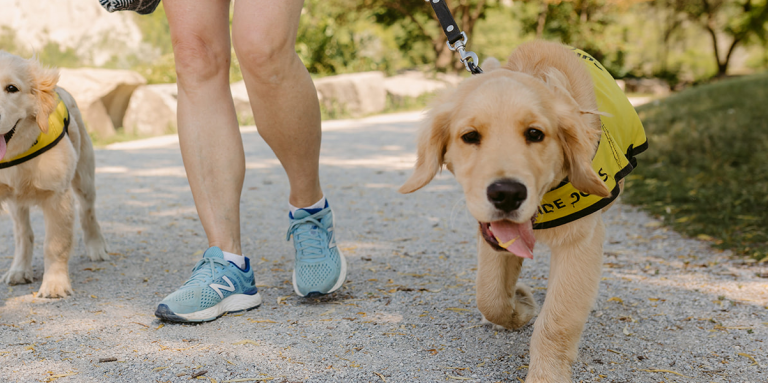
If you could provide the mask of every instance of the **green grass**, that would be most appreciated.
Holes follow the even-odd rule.
[[[714,246],[759,260],[768,256],[768,73],[721,81],[689,89],[671,97],[644,105],[637,109],[649,139],[650,149],[639,157],[639,166],[627,180],[626,197],[630,203],[639,205],[659,217],[672,228],[689,236],[711,240]]]

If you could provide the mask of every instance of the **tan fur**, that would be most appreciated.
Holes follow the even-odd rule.
[[[64,90],[56,87],[59,72],[41,66],[35,59],[25,60],[0,50],[0,134],[7,134],[18,121],[15,134],[8,143],[5,158],[10,158],[22,153],[31,147],[40,132],[48,130],[48,116],[56,107],[56,91],[69,109],[70,120],[68,137],[46,152],[28,161],[12,167],[0,170],[0,199],[14,221],[15,257],[9,270],[1,278],[7,284],[31,283],[33,279],[32,261],[34,238],[29,217],[29,207],[38,206],[43,209],[45,225],[44,256],[44,275],[37,296],[49,298],[63,297],[72,293],[68,270],[68,262],[74,243],[75,198],[79,199],[79,210],[86,248],[91,259],[96,261],[109,259],[105,242],[95,215],[94,152],[79,110],[72,96]],[[20,92],[10,93],[5,88],[12,83]]]
[[[544,194],[566,177],[580,191],[605,197],[611,194],[590,165],[596,149],[601,131],[593,85],[587,69],[569,49],[559,44],[538,41],[518,46],[504,66],[466,80],[453,92],[442,96],[429,112],[418,140],[418,158],[414,173],[399,190],[406,194],[427,185],[444,164],[452,172],[463,188],[469,212],[480,222],[491,222],[502,218],[522,224],[533,217]],[[552,251],[549,280],[546,299],[535,323],[531,346],[531,361],[526,382],[571,382],[571,368],[584,325],[597,293],[601,273],[604,230],[602,216],[596,213],[559,227],[535,231],[536,240],[548,245]],[[509,329],[525,326],[536,313],[537,309],[529,288],[516,282],[524,260],[507,252],[497,252],[478,233],[477,305],[486,320]],[[525,184],[529,196],[518,209],[504,216],[489,202],[486,193],[487,186],[500,178],[510,178]],[[523,133],[530,128],[540,129],[546,137],[540,142],[528,142]],[[482,137],[479,145],[470,145],[461,140],[462,135],[475,130]]]

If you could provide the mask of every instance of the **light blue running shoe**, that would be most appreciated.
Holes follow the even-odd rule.
[[[161,301],[155,313],[158,318],[169,321],[178,322],[203,322],[213,320],[227,313],[242,311],[258,307],[261,303],[262,299],[255,285],[254,276],[247,257],[245,269],[241,269],[232,263],[225,260],[222,251],[217,247],[211,247],[203,254],[203,258],[194,266],[190,279],[186,281],[184,285]]]
[[[324,209],[311,210],[299,209],[293,214],[289,214],[291,224],[288,230],[286,238],[288,241],[293,235],[293,241],[296,252],[293,276],[293,286],[296,294],[303,297],[328,294],[337,290],[341,287],[346,278],[347,270],[347,263],[344,257],[339,251],[335,241],[334,232],[333,214],[327,203]]]

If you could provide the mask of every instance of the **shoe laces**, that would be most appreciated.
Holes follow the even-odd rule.
[[[329,233],[327,228],[319,221],[330,212],[330,208],[325,211],[300,219],[293,220],[288,230],[286,240],[290,240],[292,234],[293,235],[294,245],[297,251],[297,257],[302,260],[323,258],[325,255],[323,251],[328,245],[322,239],[329,238]],[[324,236],[316,235],[324,232]]]
[[[209,281],[213,279],[216,272],[216,265],[223,267],[227,267],[227,261],[216,258],[202,258],[194,267],[192,270],[192,275],[189,280],[187,280],[183,286],[198,286],[207,285]]]

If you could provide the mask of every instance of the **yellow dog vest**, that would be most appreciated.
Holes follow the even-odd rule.
[[[600,117],[602,128],[602,135],[592,162],[592,166],[611,192],[611,197],[605,198],[580,192],[566,179],[559,185],[545,194],[538,209],[538,213],[533,229],[544,229],[560,226],[598,211],[612,202],[620,193],[618,181],[627,176],[637,164],[634,157],[647,149],[648,145],[642,124],[635,110],[610,74],[599,62],[583,51],[572,48],[574,52],[586,65],[593,81],[599,111],[609,115]]]
[[[17,156],[0,161],[0,169],[14,166],[27,161],[38,156],[56,145],[67,133],[70,119],[68,109],[57,93],[57,105],[54,111],[50,114],[48,120],[49,124],[48,133],[41,132],[37,139],[30,149]]]

